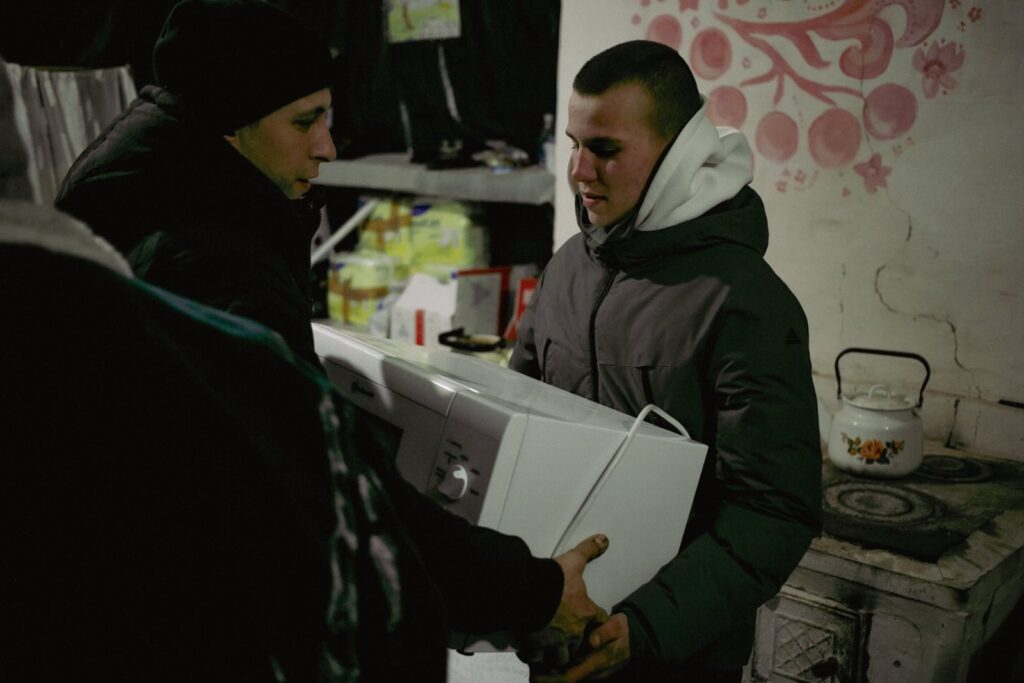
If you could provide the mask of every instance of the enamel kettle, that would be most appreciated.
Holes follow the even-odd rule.
[[[831,419],[827,449],[830,460],[839,469],[859,475],[883,478],[899,477],[911,473],[920,465],[923,458],[923,428],[921,419],[915,410],[922,406],[924,390],[930,376],[930,367],[922,356],[908,352],[860,348],[846,348],[836,356],[835,369],[840,410]],[[867,392],[848,396],[843,396],[840,372],[840,358],[851,353],[880,355],[914,359],[925,367],[925,375],[916,403],[912,399],[893,393],[889,385],[882,383],[872,385]]]

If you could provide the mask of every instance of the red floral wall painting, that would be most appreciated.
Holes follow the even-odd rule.
[[[676,48],[687,59],[709,100],[709,117],[718,125],[744,129],[753,144],[757,163],[769,164],[776,174],[775,189],[782,193],[810,188],[824,171],[841,174],[841,196],[887,188],[900,156],[914,143],[912,132],[921,110],[956,89],[964,74],[966,33],[983,18],[982,8],[972,5],[978,0],[679,0],[639,0],[631,22],[645,31],[645,37]]]

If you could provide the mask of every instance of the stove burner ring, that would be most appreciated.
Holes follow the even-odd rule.
[[[991,467],[985,463],[960,457],[944,455],[927,455],[923,458],[922,463],[915,473],[923,477],[934,480],[953,482],[978,482],[988,480],[993,474]]]
[[[837,482],[824,488],[824,502],[831,510],[842,515],[870,522],[884,524],[906,524],[919,522],[939,516],[942,512],[940,504],[928,496],[903,486],[854,482]]]

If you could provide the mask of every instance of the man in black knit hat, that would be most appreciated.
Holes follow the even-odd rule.
[[[124,253],[137,278],[212,307],[256,320],[277,333],[297,357],[318,368],[311,335],[307,289],[311,239],[320,209],[308,190],[320,163],[336,157],[326,119],[331,103],[331,55],[315,35],[282,10],[256,0],[186,0],[173,8],[154,49],[153,63],[157,84],[143,88],[138,99],[92,143],[70,169],[57,199],[57,207],[78,218]],[[602,553],[607,540],[594,537],[554,561],[533,558],[521,540],[476,527],[447,513],[399,479],[393,468],[380,466],[378,476],[424,567],[423,579],[439,592],[444,614],[404,616],[432,625],[421,637],[434,644],[447,627],[478,634],[505,629],[524,634],[551,623],[572,638],[578,638],[588,621],[607,618],[587,596],[581,574],[587,561]],[[302,396],[276,395],[256,399],[293,405]],[[358,638],[385,624],[360,624]],[[251,393],[259,394],[264,384],[251,380]],[[375,466],[374,453],[364,453],[366,463]]]
[[[57,207],[81,219],[126,254],[135,272],[146,281],[212,306],[260,321],[282,336],[296,353],[314,362],[307,295],[310,239],[319,221],[319,204],[309,190],[320,163],[336,157],[326,119],[331,103],[332,60],[329,51],[315,35],[283,11],[267,3],[238,0],[214,2],[187,0],[172,9],[152,55],[157,84],[144,87],[138,99],[86,149],[69,171],[56,201]]]

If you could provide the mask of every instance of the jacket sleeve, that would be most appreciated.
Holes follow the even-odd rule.
[[[562,571],[554,560],[534,557],[522,539],[474,525],[446,510],[401,478],[393,463],[385,460],[383,448],[375,445],[371,430],[362,429],[350,403],[336,397],[346,451],[355,453],[373,469],[389,499],[408,539],[417,552],[424,570],[439,592],[446,609],[448,625],[455,630],[466,633],[482,634],[504,631],[522,635],[538,630],[549,622],[559,604],[563,587]]]
[[[562,571],[554,560],[534,557],[522,539],[473,525],[445,510],[403,480],[393,476],[389,488],[393,502],[431,578],[437,585],[447,609],[450,627],[461,632],[483,634],[506,630],[523,636],[539,629],[551,620],[559,603],[563,586]]]
[[[704,532],[695,538],[649,582],[641,587],[616,608],[629,618],[631,654],[639,661],[649,659],[680,662],[711,645],[737,627],[751,622],[758,607],[777,593],[820,530],[821,459],[817,423],[817,406],[811,378],[806,320],[794,296],[777,280],[770,286],[761,286],[724,310],[712,339],[705,379],[708,397],[709,428],[715,435],[709,451],[717,453],[714,480],[701,482],[717,488],[719,501]]]

